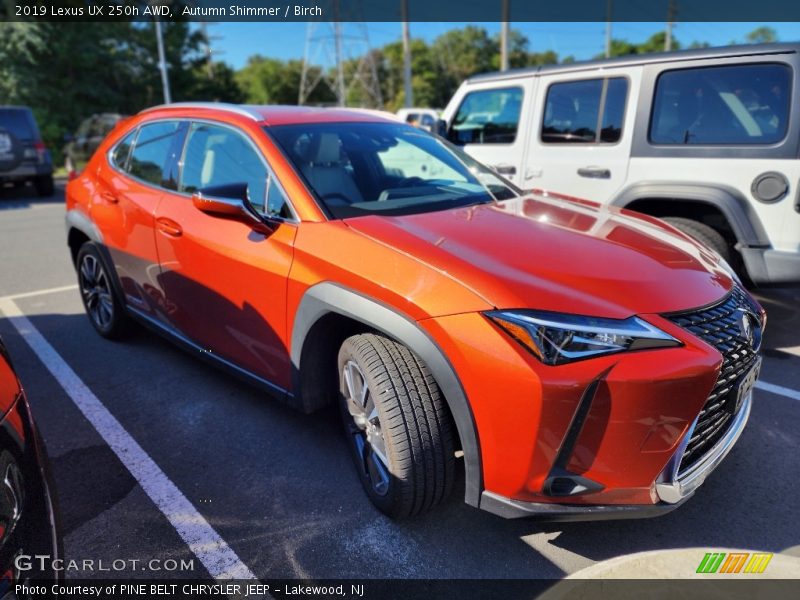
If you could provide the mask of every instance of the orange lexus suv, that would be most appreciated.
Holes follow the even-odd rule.
[[[117,338],[136,320],[307,413],[338,402],[358,474],[369,497],[380,510],[394,517],[412,516],[441,502],[450,492],[457,469],[464,469],[466,503],[506,517],[535,516],[546,519],[619,518],[662,514],[685,501],[732,448],[748,420],[765,313],[716,254],[659,220],[555,195],[524,193],[437,136],[371,112],[291,107],[256,107],[213,104],[177,104],[150,109],[118,124],[66,192],[68,239],[89,321],[103,337]]]

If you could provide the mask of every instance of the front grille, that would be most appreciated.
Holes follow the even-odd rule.
[[[670,320],[718,349],[724,358],[718,378],[699,416],[679,467],[679,474],[699,460],[726,432],[734,416],[727,406],[736,399],[730,397],[737,392],[736,383],[757,361],[757,351],[742,335],[739,325],[741,318],[740,309],[744,309],[756,316],[758,328],[762,327],[760,310],[737,285],[721,302],[706,308],[677,314],[664,315]]]

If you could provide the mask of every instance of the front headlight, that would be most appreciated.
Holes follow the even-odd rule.
[[[676,346],[683,345],[678,340],[638,317],[632,317],[622,320],[525,310],[512,311],[492,311],[483,313],[544,363],[548,365],[558,365],[587,358],[630,350]]]

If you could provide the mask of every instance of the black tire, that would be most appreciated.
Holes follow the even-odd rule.
[[[48,197],[53,196],[55,189],[53,176],[40,176],[34,179],[34,186],[39,197]]]
[[[716,252],[729,263],[731,263],[732,255],[730,245],[720,233],[706,224],[691,219],[678,217],[667,217],[663,219],[682,232],[694,238]]]
[[[76,259],[79,289],[86,313],[91,324],[101,336],[110,339],[119,339],[129,332],[130,320],[115,291],[111,278],[114,274],[108,267],[97,246],[90,241],[81,246]]]
[[[340,384],[340,407],[348,440],[363,487],[376,507],[390,517],[401,518],[416,515],[442,502],[452,490],[455,468],[455,452],[452,421],[444,399],[430,371],[414,353],[404,346],[384,336],[375,334],[359,334],[345,340],[338,354],[338,369]],[[351,393],[347,378],[353,381],[362,376],[368,390],[363,401],[365,422],[361,425],[350,406],[349,397],[362,395]],[[388,461],[385,483],[380,476],[380,440],[384,441],[385,457]],[[362,375],[347,375],[346,370],[351,369],[355,364]],[[380,435],[377,443],[372,443],[376,429]]]

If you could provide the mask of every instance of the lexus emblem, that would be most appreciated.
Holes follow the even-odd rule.
[[[757,323],[754,326],[754,318],[750,313],[750,312],[743,309],[739,309],[740,315],[738,324],[741,338],[752,348],[757,351],[760,344],[760,332],[756,331],[758,327]]]

